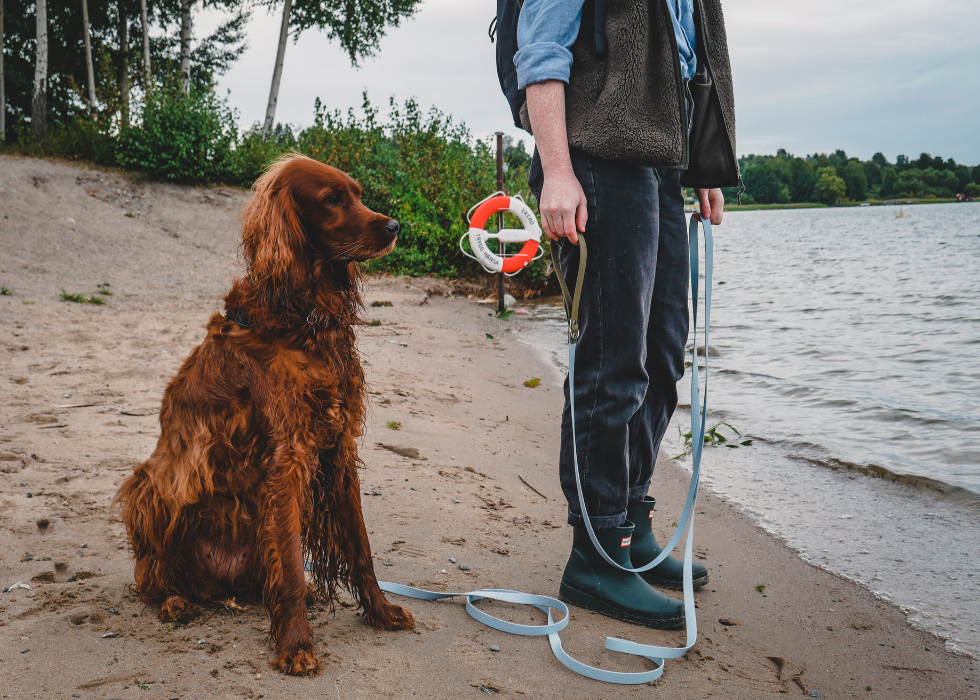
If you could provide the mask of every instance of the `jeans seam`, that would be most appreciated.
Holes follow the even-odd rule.
[[[602,299],[601,266],[595,266],[597,278],[596,286],[597,302],[596,308],[601,309],[598,315],[599,363],[596,378],[602,376],[604,344],[603,339]],[[593,406],[589,416],[589,435],[586,448],[586,458],[587,470],[590,465],[592,437],[594,432],[592,426],[597,407],[598,397],[598,390],[593,390]],[[595,201],[596,219],[595,223],[598,230],[600,217],[599,212],[599,199],[593,160],[590,156],[588,163],[593,195]],[[596,508],[601,509],[601,492],[600,501]],[[583,504],[587,507],[587,503]]]

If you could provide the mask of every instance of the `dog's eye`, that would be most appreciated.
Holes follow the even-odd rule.
[[[342,204],[343,200],[341,196],[336,194],[330,196],[326,199],[326,203],[332,206],[338,206]]]

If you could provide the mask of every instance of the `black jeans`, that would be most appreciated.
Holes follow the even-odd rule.
[[[688,334],[689,247],[679,171],[602,160],[571,149],[572,164],[588,201],[588,222],[585,234],[589,252],[580,307],[581,335],[576,352],[576,424],[579,467],[589,515],[595,529],[613,528],[624,523],[628,500],[639,500],[647,495],[663,435],[677,404],[676,384],[684,374],[684,350]],[[568,505],[568,523],[574,525],[582,524],[573,466],[571,420],[566,380],[560,455],[560,480]],[[561,238],[560,265],[570,284],[576,279],[580,248]],[[536,151],[529,175],[531,189],[539,199],[544,177]]]

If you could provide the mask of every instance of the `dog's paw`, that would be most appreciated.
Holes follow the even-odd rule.
[[[379,630],[401,630],[414,628],[415,624],[414,615],[409,611],[401,606],[389,603],[381,610],[380,614],[367,615],[367,623]]]
[[[274,668],[284,673],[291,675],[309,676],[318,674],[319,668],[319,660],[315,651],[309,647],[295,647],[281,652],[272,664]]]
[[[192,608],[191,604],[185,599],[177,596],[170,596],[162,602],[160,608],[159,619],[164,622],[175,622],[186,616],[191,612]]]

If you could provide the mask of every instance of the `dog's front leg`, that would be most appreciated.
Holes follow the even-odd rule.
[[[301,541],[301,500],[305,491],[299,477],[303,471],[298,463],[303,460],[278,460],[276,474],[269,478],[263,501],[261,547],[265,562],[266,576],[264,591],[264,602],[271,619],[271,634],[276,646],[275,668],[286,673],[296,675],[313,675],[320,669],[306,610],[307,585],[305,578]]]
[[[415,623],[413,614],[403,607],[388,601],[378,585],[373,563],[370,544],[362,512],[355,448],[352,441],[338,450],[335,467],[342,475],[342,485],[333,496],[336,517],[343,525],[345,535],[338,544],[349,567],[350,582],[356,591],[367,622],[378,629],[387,630],[412,629]]]

